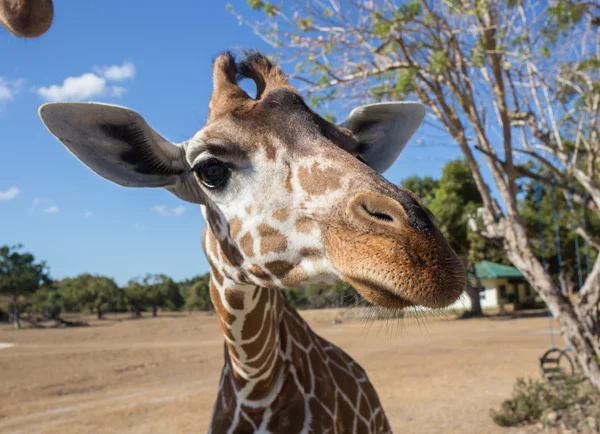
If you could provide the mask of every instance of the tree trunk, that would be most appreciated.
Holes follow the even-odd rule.
[[[543,298],[553,315],[557,320],[560,326],[561,333],[566,342],[572,348],[576,359],[583,373],[598,390],[600,390],[600,366],[596,358],[600,355],[597,351],[598,343],[598,336],[594,336],[587,326],[586,319],[579,316],[568,299],[561,294],[560,288],[554,285],[549,274],[544,269],[542,265],[522,239],[527,237],[517,236],[517,232],[523,227],[511,226],[516,231],[506,230],[505,247],[506,253],[513,264],[523,273],[539,295]]]
[[[13,322],[15,329],[20,329],[20,315],[19,308],[18,304],[19,298],[16,294],[14,297],[13,295]]]
[[[100,320],[102,319],[103,315],[102,309],[99,306],[97,309],[97,319]]]
[[[570,303],[560,295],[556,301],[558,315],[556,316],[561,328],[563,336],[575,353],[576,358],[584,375],[589,379],[596,388],[600,390],[600,360],[597,359],[600,355],[596,353],[594,343],[588,338],[588,334],[585,329],[585,319],[579,317]]]
[[[153,318],[154,317],[158,316],[157,315],[158,310],[158,306],[154,305],[152,309]]]
[[[471,316],[483,316],[480,297],[480,292],[484,289],[480,279],[479,278],[476,273],[475,265],[473,262],[469,268],[474,280],[475,280],[475,285],[471,285],[467,280],[466,292],[469,297],[471,301],[471,310],[470,312]]]
[[[470,316],[483,316],[480,297],[480,290],[479,288],[468,283],[466,287],[466,292],[470,299],[471,303],[471,307]]]

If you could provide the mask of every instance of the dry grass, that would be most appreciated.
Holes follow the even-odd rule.
[[[161,318],[119,321],[114,317],[79,328],[13,331],[8,325],[0,329],[0,342],[15,343],[14,347],[0,350],[0,433],[172,433],[205,432],[210,416],[223,358],[223,341],[214,316],[203,314],[164,314]],[[305,316],[318,333],[342,347],[365,367],[380,396],[395,432],[409,433],[488,433],[511,432],[493,425],[489,411],[509,396],[516,377],[538,376],[538,359],[549,345],[546,318],[510,320],[479,319],[462,321],[431,317],[375,321],[367,324],[357,320],[333,325],[332,320],[341,315],[335,311],[306,312]]]

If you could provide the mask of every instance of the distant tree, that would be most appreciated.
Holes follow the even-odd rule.
[[[188,310],[212,311],[213,309],[212,303],[210,297],[209,283],[207,279],[203,278],[196,281],[189,289],[186,299],[186,306]]]
[[[64,300],[60,292],[56,288],[46,287],[36,291],[33,295],[31,304],[29,307],[29,311],[40,313],[47,319],[58,321],[60,321],[60,315],[64,310]]]
[[[166,296],[166,301],[164,306],[169,310],[178,311],[184,307],[186,301],[181,292],[181,289],[179,284],[170,278],[165,276],[166,278],[163,282],[165,289]]]
[[[423,203],[427,206],[430,204],[435,197],[436,191],[439,187],[439,180],[436,180],[428,176],[422,178],[416,175],[414,175],[404,179],[401,183],[401,187],[409,190],[416,194]]]
[[[98,319],[102,319],[104,312],[111,310],[116,310],[117,306],[122,304],[124,295],[123,290],[109,277],[85,273],[71,278],[65,278],[57,283],[57,287],[62,297],[65,309],[69,311],[79,311],[88,310],[92,313],[96,313]]]
[[[142,284],[139,280],[130,280],[125,288],[125,299],[131,313],[133,317],[140,317],[146,306],[148,305],[149,299],[148,295],[149,287]]]
[[[464,160],[458,159],[446,164],[442,171],[442,176],[435,191],[434,196],[428,206],[434,215],[440,229],[458,255],[466,259],[470,248],[468,237],[468,218],[476,213],[477,208],[483,206],[483,202],[472,175],[470,168]]]
[[[600,234],[600,218],[598,214],[585,207],[575,206],[575,213],[570,209],[573,205],[568,202],[569,195],[564,195],[560,190],[555,189],[553,197],[551,188],[543,187],[536,190],[534,181],[522,185],[523,198],[520,204],[520,213],[532,241],[532,247],[535,252],[536,257],[542,258],[556,285],[561,286],[559,273],[558,252],[558,245],[556,241],[556,232],[555,216],[558,222],[563,278],[562,286],[566,293],[570,294],[579,289],[579,273],[582,272],[582,279],[587,277],[588,269],[595,261],[598,254],[597,250],[586,244],[577,231],[578,226],[585,225],[587,231],[592,234]],[[545,249],[541,250],[541,238],[543,239]],[[576,262],[578,252],[580,263]],[[579,251],[575,248],[577,240]],[[538,203],[536,194],[540,195]],[[540,215],[541,217],[541,234],[540,231]]]
[[[33,294],[37,289],[51,282],[45,262],[36,262],[35,257],[31,254],[25,252],[21,253],[22,245],[11,246],[5,245],[0,248],[0,294],[11,297],[12,305],[12,318],[15,328],[20,328],[19,297]]]
[[[305,309],[313,306],[310,306],[309,299],[304,288],[299,287],[283,288],[282,291],[282,295],[289,305],[295,309]]]
[[[208,311],[214,310],[210,299],[209,282],[209,273],[204,274],[195,276],[191,278],[178,282],[180,293],[185,303],[185,309],[189,311],[195,310]]]
[[[151,307],[153,316],[157,316],[159,308],[165,308],[173,310],[178,310],[185,304],[185,300],[181,294],[179,285],[171,278],[163,274],[152,274],[148,273],[142,277],[131,281],[126,290],[127,297],[130,301],[130,305],[133,309],[136,316],[140,316],[142,310],[146,307]]]

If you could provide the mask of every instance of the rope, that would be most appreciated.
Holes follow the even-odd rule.
[[[584,247],[586,259],[586,276],[588,276],[590,272],[590,262],[589,245],[588,240],[584,238]],[[584,231],[586,230],[585,208],[585,202],[584,198],[582,198],[580,206],[581,223]]]
[[[553,211],[555,230],[555,238],[557,249],[557,253],[559,276],[561,293],[564,297],[564,279],[562,267],[562,258],[560,242],[559,223],[558,213],[556,205],[555,194],[555,188],[554,181],[551,185],[551,195]]]
[[[535,190],[535,199],[537,203],[538,213],[538,223],[540,235],[540,252],[542,259],[542,263],[545,270],[547,270],[547,262],[544,253],[545,247],[541,206],[542,191],[540,185],[536,179],[534,188]],[[550,332],[551,344],[551,349],[553,350],[556,348],[555,345],[553,328],[552,313],[549,307],[548,310],[548,315]]]
[[[553,209],[555,229],[555,234],[557,249],[558,264],[560,284],[561,293],[564,297],[565,294],[564,287],[564,277],[562,267],[562,259],[560,242],[559,223],[558,212],[556,204],[554,180],[551,185],[551,196]],[[554,346],[553,330],[551,330],[552,338],[552,345]],[[571,347],[567,345],[566,351],[571,351]]]
[[[577,222],[574,205],[572,209],[573,211],[573,222],[574,238],[576,258],[578,277],[579,290],[583,287],[583,276],[581,264],[579,245],[579,236],[576,231],[577,231]],[[569,199],[572,204],[573,202],[573,195],[574,187],[569,188]]]

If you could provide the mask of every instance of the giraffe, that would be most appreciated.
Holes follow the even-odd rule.
[[[28,38],[34,38],[43,35],[50,27],[52,23],[54,15],[53,0],[0,0],[0,24],[10,32],[17,36]]]
[[[206,124],[190,139],[176,145],[159,136],[138,113],[123,107],[94,103],[49,103],[40,107],[39,113],[48,130],[95,173],[124,187],[163,187],[185,201],[200,205],[206,226],[201,239],[210,267],[210,294],[224,338],[224,364],[209,429],[209,433],[390,433],[391,428],[376,392],[363,368],[341,349],[317,335],[284,299],[278,289],[299,284],[347,282],[372,304],[397,309],[420,305],[438,309],[455,301],[465,286],[465,274],[460,261],[440,232],[432,214],[413,193],[390,184],[380,174],[388,168],[422,122],[426,110],[418,103],[383,103],[356,107],[340,126],[330,123],[311,110],[277,65],[258,52],[249,52],[239,62],[227,51],[213,61],[213,90]],[[238,85],[241,78],[250,78],[256,83],[256,96],[252,98]]]

